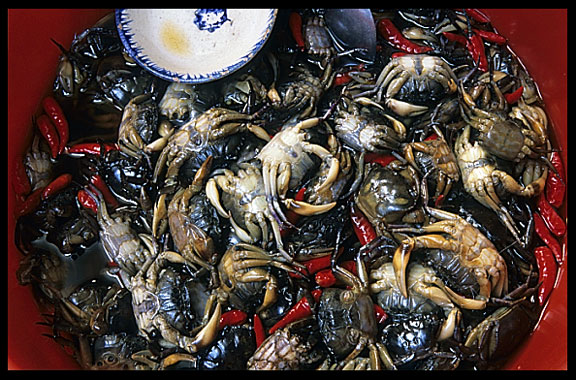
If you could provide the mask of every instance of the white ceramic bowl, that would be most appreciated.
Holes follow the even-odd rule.
[[[117,9],[115,16],[120,37],[129,55],[140,65],[156,75],[166,80],[187,83],[201,83],[216,80],[234,72],[250,61],[263,46],[270,35],[277,15],[277,9]]]

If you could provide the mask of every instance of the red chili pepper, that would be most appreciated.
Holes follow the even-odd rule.
[[[376,153],[367,153],[365,156],[365,162],[368,163],[377,163],[384,167],[388,165],[388,164],[396,159],[395,157],[391,155],[387,155]]]
[[[120,205],[116,199],[101,176],[97,174],[91,175],[90,181],[102,194],[104,198],[106,203],[113,208],[116,208]]]
[[[550,204],[546,199],[545,194],[541,194],[538,199],[537,206],[540,215],[546,224],[548,228],[555,236],[559,237],[563,236],[566,232],[566,225],[564,220]]]
[[[315,278],[316,283],[321,287],[324,288],[330,287],[336,284],[337,280],[331,268],[327,268],[316,273]],[[353,274],[357,274],[356,265],[355,261],[345,261],[340,264],[343,268],[353,273]]]
[[[62,153],[69,139],[69,126],[65,115],[62,109],[56,100],[53,97],[49,96],[43,99],[42,105],[45,112],[50,118],[54,124],[58,133],[59,137],[59,153]]]
[[[385,322],[388,317],[388,315],[385,310],[380,307],[379,305],[375,304],[374,305],[374,309],[377,321],[377,323],[381,324]]]
[[[316,258],[302,262],[301,263],[306,267],[308,274],[314,274],[323,269],[330,267],[331,263],[331,257],[330,255],[326,255],[318,258]]]
[[[312,315],[312,309],[310,303],[306,297],[302,297],[286,314],[282,319],[269,329],[269,334],[273,333],[277,330],[284,327],[289,324],[293,322],[307,317]],[[317,289],[311,292],[315,302],[318,302],[322,293],[321,289]]]
[[[98,206],[95,200],[83,189],[82,189],[78,191],[77,195],[77,199],[80,204],[84,207],[91,210],[95,213],[98,213]]]
[[[478,69],[485,72],[488,70],[488,64],[485,52],[484,44],[482,38],[477,34],[473,32],[468,39],[469,43],[467,44],[467,48],[471,55],[474,61],[478,63]]]
[[[507,43],[507,39],[503,36],[497,33],[479,29],[473,29],[473,31],[477,34],[485,41],[491,42],[500,45],[506,44]]]
[[[29,213],[35,210],[39,205],[41,201],[46,199],[54,195],[59,192],[65,188],[71,183],[72,179],[72,174],[63,174],[58,177],[52,181],[46,186],[42,188],[37,189],[28,196],[20,205],[16,211],[16,217],[20,217]]]
[[[351,80],[351,78],[348,73],[337,73],[334,78],[333,82],[333,86],[338,86],[346,84],[350,82]]]
[[[45,187],[44,187],[41,195],[42,201],[54,195],[69,186],[72,181],[72,175],[67,173],[61,175],[52,181]]]
[[[466,14],[471,18],[476,21],[482,23],[486,23],[490,22],[490,18],[488,17],[478,9],[465,9]]]
[[[37,208],[41,201],[41,195],[43,191],[43,188],[40,188],[31,193],[18,207],[15,212],[16,218],[26,215],[32,212]]]
[[[459,43],[463,45],[467,45],[468,42],[465,36],[459,34],[448,32],[442,32],[443,36],[447,38],[448,40]]]
[[[360,71],[364,71],[365,69],[365,65],[363,64],[359,64],[354,66],[349,67],[347,71],[345,72],[338,72],[335,76],[334,80],[333,81],[333,86],[338,86],[343,85],[350,82],[352,79],[351,75],[350,77],[350,72]]]
[[[521,97],[523,93],[523,86],[520,86],[519,88],[514,91],[510,93],[504,94],[504,96],[508,104],[514,104],[518,102],[518,101]]]
[[[557,272],[557,264],[555,261],[553,252],[546,246],[535,247],[534,254],[536,258],[539,271],[539,282],[541,283],[538,292],[538,296],[540,305],[544,305],[550,294],[554,286]]]
[[[544,243],[551,249],[557,262],[560,266],[563,262],[563,253],[562,248],[558,241],[554,237],[548,229],[544,221],[538,213],[533,213],[534,223],[534,227],[537,234]]]
[[[332,287],[336,282],[336,278],[330,268],[327,268],[316,273],[314,277],[316,284],[321,287],[324,288]]]
[[[17,195],[24,195],[30,193],[32,188],[25,166],[22,159],[16,159],[13,174],[14,181],[13,182],[13,189]]]
[[[102,153],[102,149],[104,152],[104,154],[112,150],[119,150],[118,144],[114,143],[101,143],[95,142],[97,143],[80,143],[66,148],[66,154],[91,154],[100,156]]]
[[[292,12],[289,17],[289,27],[291,31],[293,37],[297,45],[300,49],[304,50],[305,46],[305,41],[303,37],[302,30],[302,19],[299,13],[295,12]]]
[[[564,200],[565,192],[566,188],[566,184],[564,180],[564,169],[561,157],[559,153],[555,151],[551,153],[550,159],[551,165],[555,168],[555,172],[550,170],[548,175],[545,190],[546,197],[548,201],[552,206],[556,207],[560,207]]]
[[[253,318],[254,334],[255,332],[256,347],[259,347],[266,338],[266,336],[264,328],[261,320],[257,314],[254,314]]]
[[[402,52],[395,52],[391,54],[391,58],[393,59],[395,58],[404,56],[409,54],[410,53]]]
[[[447,32],[443,32],[443,35],[448,39],[459,43],[465,45],[471,56],[474,62],[478,62],[478,69],[485,72],[488,68],[488,64],[485,52],[484,45],[482,38],[477,34],[473,32],[468,39],[465,36],[453,33]]]
[[[39,131],[46,141],[47,141],[50,148],[52,158],[56,158],[58,156],[60,143],[58,134],[56,128],[49,117],[43,114],[36,118],[35,122]]]
[[[363,246],[367,244],[376,238],[376,232],[373,226],[361,211],[352,203],[350,211],[350,215],[354,230],[357,237],[360,242]]]
[[[391,20],[386,18],[381,18],[377,25],[377,29],[381,36],[390,44],[394,47],[407,53],[414,54],[424,53],[433,50],[431,47],[425,46],[420,45],[415,43],[404,37],[400,31],[396,27]]]
[[[248,317],[244,311],[238,309],[234,309],[226,312],[221,315],[219,323],[220,330],[226,326],[231,326],[238,325],[242,324],[246,322]]]

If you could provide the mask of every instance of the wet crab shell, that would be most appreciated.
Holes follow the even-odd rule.
[[[374,224],[399,222],[403,217],[417,205],[418,197],[418,192],[415,184],[416,178],[412,182],[398,172],[389,168],[376,164],[369,164],[367,167],[368,171],[355,199],[358,206],[361,210],[370,220]]]
[[[317,317],[318,323],[323,340],[329,351],[339,359],[345,358],[357,345],[360,334],[365,334],[369,336],[376,336],[378,329],[374,313],[373,303],[370,297],[364,294],[354,294],[349,290],[337,288],[329,288],[324,290],[319,302]]]

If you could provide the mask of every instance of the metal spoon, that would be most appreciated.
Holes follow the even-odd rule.
[[[373,63],[376,51],[376,28],[372,14],[369,9],[326,9],[324,16],[327,28],[334,42],[336,48],[339,53],[350,57],[358,61],[366,63]],[[348,64],[357,64],[351,60]]]

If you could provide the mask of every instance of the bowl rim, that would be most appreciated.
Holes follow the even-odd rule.
[[[143,53],[143,48],[138,45],[132,36],[130,24],[132,21],[127,14],[128,8],[119,8],[115,10],[115,20],[117,31],[127,53],[138,64],[156,76],[168,81],[174,82],[196,84],[210,82],[227,76],[238,70],[253,59],[258,52],[260,51],[271,35],[278,13],[278,9],[271,8],[266,23],[266,28],[263,32],[261,38],[250,48],[246,54],[239,58],[232,64],[212,72],[198,73],[181,73],[170,70],[160,66],[153,61],[149,56]]]

